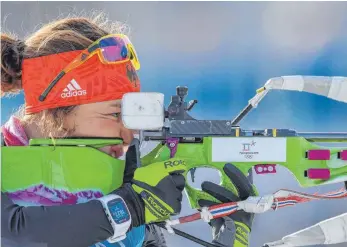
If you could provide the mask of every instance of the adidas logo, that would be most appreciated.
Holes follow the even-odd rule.
[[[65,89],[63,91],[61,94],[62,99],[63,98],[66,98],[80,96],[85,95],[87,94],[86,90],[82,90],[82,89],[78,83],[77,83],[75,79],[72,79]]]

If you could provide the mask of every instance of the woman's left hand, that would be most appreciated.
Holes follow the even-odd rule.
[[[245,247],[249,246],[249,235],[251,231],[251,227],[253,222],[254,214],[246,212],[242,210],[225,217],[211,220],[210,224],[212,228],[213,239],[213,243],[225,247]],[[255,196],[256,194],[252,185],[248,179],[238,168],[231,164],[226,164],[223,169],[226,174],[237,189],[239,196],[236,195],[232,192],[214,183],[207,181],[202,184],[202,190],[211,195],[222,203],[235,202],[245,200],[250,196]],[[199,200],[199,205],[202,207],[206,206],[206,207],[217,204],[217,203],[207,200]]]

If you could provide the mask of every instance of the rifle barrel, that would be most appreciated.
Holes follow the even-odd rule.
[[[317,142],[321,141],[324,142],[347,141],[347,132],[298,132],[297,135],[306,138],[304,139],[312,140]]]

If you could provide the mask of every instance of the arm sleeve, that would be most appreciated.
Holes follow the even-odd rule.
[[[24,207],[14,204],[6,194],[1,193],[1,238],[11,242],[18,243],[32,244],[36,243],[40,246],[53,247],[87,247],[99,242],[104,241],[113,235],[113,229],[111,225],[108,221],[103,209],[102,205],[98,200],[93,200],[86,203],[74,205],[50,206],[38,206]]]

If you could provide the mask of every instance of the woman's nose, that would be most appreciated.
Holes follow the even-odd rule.
[[[132,131],[123,127],[121,133],[121,137],[123,140],[124,144],[130,144],[134,137],[134,135]]]

